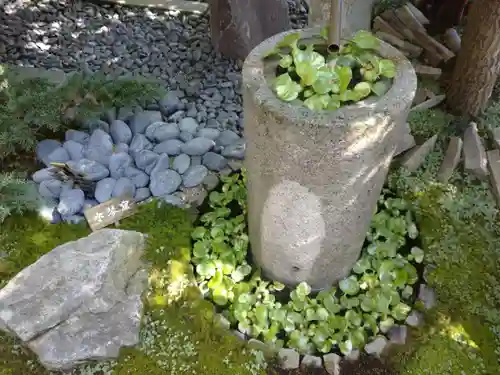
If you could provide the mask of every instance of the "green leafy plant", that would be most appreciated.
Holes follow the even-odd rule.
[[[10,215],[16,213],[23,213],[27,211],[34,210],[38,208],[40,202],[38,193],[35,184],[24,179],[22,175],[14,173],[0,173],[0,224]]]
[[[392,80],[396,74],[395,64],[392,60],[381,58],[377,53],[380,41],[367,31],[359,31],[355,36],[341,47],[338,52],[330,52],[326,46],[326,41],[322,44],[300,44],[300,33],[288,34],[267,56],[280,56],[276,72],[277,76],[272,86],[276,94],[281,100],[289,102],[298,100],[311,110],[335,110],[344,105],[350,104],[365,99],[371,95],[382,96],[391,88]],[[326,32],[322,32],[322,36],[326,40]]]
[[[149,101],[159,97],[163,92],[158,83],[143,80],[120,79],[112,80],[99,73],[89,75],[81,73],[71,75],[60,85],[43,78],[25,78],[15,71],[4,69],[0,66],[0,160],[13,155],[18,152],[32,151],[41,138],[65,130],[87,118],[93,117],[114,107],[131,106],[139,104],[138,99]]]
[[[202,225],[193,230],[192,236],[195,241],[192,252],[192,256],[197,282],[204,295],[210,298],[222,309],[225,316],[233,326],[250,337],[258,338],[277,349],[284,346],[294,348],[303,353],[329,353],[336,346],[346,355],[354,349],[361,348],[370,338],[387,331],[394,325],[405,320],[409,312],[415,285],[419,279],[415,265],[424,259],[423,251],[415,245],[418,233],[408,202],[402,199],[384,195],[380,199],[377,212],[374,216],[361,257],[354,266],[352,274],[339,282],[338,286],[312,295],[310,286],[303,282],[290,290],[280,283],[262,279],[259,269],[253,269],[247,261],[248,239],[245,219],[246,207],[245,172],[225,178],[222,192],[213,192],[210,196],[210,210],[201,217]]]

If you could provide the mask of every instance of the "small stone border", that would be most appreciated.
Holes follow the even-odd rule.
[[[242,341],[246,341],[249,347],[253,349],[260,350],[266,355],[270,357],[277,356],[279,366],[285,370],[293,370],[300,367],[323,368],[331,375],[341,375],[341,364],[343,360],[354,362],[358,360],[362,352],[357,349],[352,351],[348,356],[343,357],[335,353],[329,353],[321,356],[305,355],[300,355],[295,349],[283,348],[276,353],[267,345],[261,341],[252,338],[248,339],[243,333],[237,330],[231,330],[230,323],[222,314],[216,313],[214,319],[215,323],[228,330]],[[405,345],[407,340],[408,326],[413,327],[421,327],[424,323],[424,313],[418,309],[414,308],[405,321],[406,325],[396,325],[383,335],[380,334],[364,346],[364,352],[369,355],[379,358],[390,347],[396,345]],[[428,279],[428,274],[434,270],[435,266],[431,264],[427,264],[424,269],[423,281],[420,284],[416,304],[421,304],[425,310],[430,310],[436,305],[437,301],[435,291],[427,285]]]
[[[115,4],[124,6],[135,7],[151,8],[162,9],[173,11],[185,12],[202,14],[208,11],[209,5],[206,3],[197,1],[181,0],[91,0],[91,2],[98,4]]]

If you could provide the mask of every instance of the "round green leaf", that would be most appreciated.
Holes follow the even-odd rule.
[[[289,68],[293,63],[293,57],[290,55],[283,55],[279,63],[279,67],[280,66],[284,68]]]
[[[339,286],[340,288],[345,294],[350,295],[354,295],[358,293],[360,288],[356,276],[353,275],[349,277],[340,281]]]
[[[335,72],[336,72],[339,78],[339,90],[340,94],[341,94],[345,93],[352,79],[352,71],[350,67],[348,66],[336,66],[335,68]]]
[[[372,92],[376,94],[376,95],[380,97],[386,94],[389,90],[391,86],[391,83],[387,81],[383,80],[381,80],[379,81],[374,83],[371,88]]]
[[[362,49],[369,49],[373,50],[378,48],[380,44],[378,39],[371,33],[367,31],[361,30],[360,32],[359,30],[351,40],[351,42],[355,44],[358,47]]]
[[[364,98],[370,95],[371,89],[371,85],[367,82],[360,82],[356,84],[353,89],[361,98]]]
[[[196,240],[201,239],[205,236],[207,232],[206,228],[202,227],[198,227],[192,232],[191,236],[193,240]]]
[[[401,321],[406,319],[412,308],[404,303],[401,302],[398,304],[392,309],[391,314],[395,319]]]
[[[330,102],[330,97],[327,95],[314,95],[304,100],[304,105],[308,108],[313,111],[318,111],[326,109]]]
[[[362,256],[356,263],[353,268],[353,270],[355,273],[362,274],[366,272],[371,266],[370,258],[366,256]]]
[[[380,328],[381,332],[386,333],[393,327],[395,323],[394,321],[395,320],[390,317],[388,317],[388,318],[381,321],[380,324]]]
[[[213,290],[212,295],[213,300],[217,305],[222,306],[226,305],[228,301],[228,293],[227,289],[223,286],[221,286]]]
[[[394,78],[396,74],[396,68],[394,62],[388,59],[381,59],[379,62],[378,70],[379,68],[380,75],[384,76],[388,78]]]
[[[206,262],[201,263],[196,266],[196,272],[200,275],[206,277],[211,277],[215,276],[216,272],[216,267],[214,262],[210,261],[206,261]]]
[[[293,81],[289,74],[285,73],[277,77],[274,83],[274,88],[278,97],[282,100],[287,101],[291,101],[296,100],[302,90],[301,85]]]
[[[411,256],[412,254],[414,261],[421,264],[424,258],[424,252],[421,248],[417,247],[412,247],[411,252]]]

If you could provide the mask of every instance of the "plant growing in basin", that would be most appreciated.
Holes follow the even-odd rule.
[[[371,95],[382,96],[389,90],[396,73],[396,68],[393,61],[378,55],[377,50],[380,46],[380,41],[367,31],[360,31],[350,40],[339,48],[326,48],[326,28],[320,33],[323,38],[322,44],[311,43],[307,44],[299,44],[300,33],[288,34],[269,55],[279,55],[280,59],[276,71],[276,78],[272,85],[274,91],[280,99],[289,102],[300,102],[311,110],[335,110],[344,105],[348,105],[366,99]]]

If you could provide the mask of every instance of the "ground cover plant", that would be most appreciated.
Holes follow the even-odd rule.
[[[279,55],[280,59],[276,71],[276,77],[272,86],[278,97],[282,100],[289,102],[298,100],[311,110],[336,110],[342,106],[354,103],[367,98],[371,95],[382,96],[389,90],[396,73],[394,61],[379,56],[377,52],[380,41],[369,32],[360,30],[353,38],[340,47],[340,51],[331,51],[327,49],[326,40],[321,45],[312,43],[303,45],[300,41],[300,33],[294,33],[286,36],[269,55]],[[326,39],[326,29],[322,34]]]
[[[339,285],[312,296],[310,286],[303,281],[293,291],[276,281],[262,279],[259,269],[254,269],[249,263],[249,247],[246,222],[246,199],[245,176],[243,172],[224,178],[222,192],[213,191],[209,196],[209,211],[201,216],[199,225],[193,232],[192,236],[194,240],[192,258],[198,284],[202,292],[222,308],[230,323],[248,336],[261,339],[276,350],[284,346],[297,349],[302,354],[327,353],[334,349],[348,355],[353,349],[361,349],[365,343],[379,333],[386,333],[395,323],[403,323],[411,309],[414,295],[414,286],[419,278],[415,265],[423,262],[424,251],[417,246],[418,231],[407,201],[394,197],[387,191],[380,197],[378,211],[374,216],[366,241],[366,245],[350,276],[340,281]]]

